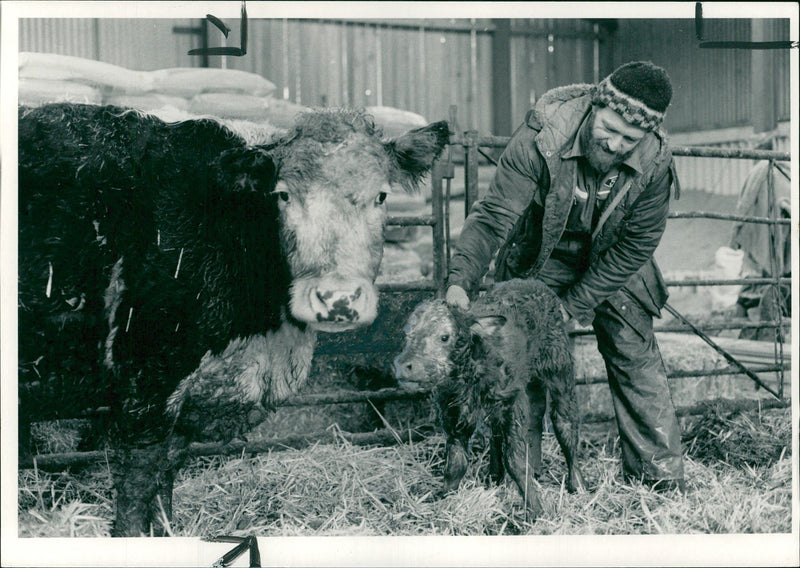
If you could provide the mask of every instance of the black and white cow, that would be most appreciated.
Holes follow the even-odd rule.
[[[370,324],[377,314],[376,278],[382,255],[386,195],[394,188],[414,189],[448,141],[447,123],[439,122],[386,141],[369,116],[350,109],[321,109],[299,115],[295,127],[270,145],[248,146],[241,137],[211,119],[167,124],[152,116],[115,107],[56,104],[19,110],[19,368],[21,432],[30,420],[68,416],[90,405],[111,407],[109,429],[117,457],[113,468],[116,493],[115,537],[150,533],[160,506],[170,513],[172,480],[192,438],[227,440],[259,421],[267,408],[298,390],[307,378],[318,331],[336,332]]]

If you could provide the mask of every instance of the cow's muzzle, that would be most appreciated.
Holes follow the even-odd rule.
[[[291,306],[293,317],[308,324],[313,328],[321,331],[334,332],[343,331],[372,324],[377,314],[377,293],[372,282],[364,279],[346,278],[330,276],[317,279],[308,279],[293,286]]]

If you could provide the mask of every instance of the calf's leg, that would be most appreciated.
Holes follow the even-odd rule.
[[[494,483],[498,484],[502,482],[505,472],[503,464],[503,434],[492,428],[489,451],[489,467],[490,477]]]
[[[503,446],[503,455],[506,468],[508,472],[517,485],[525,501],[526,509],[526,518],[532,522],[542,514],[542,508],[535,479],[529,445],[529,411],[528,402],[525,396],[518,396],[507,411],[506,417],[498,426],[503,428],[504,441]]]
[[[538,378],[533,378],[526,387],[526,394],[530,405],[529,446],[529,453],[535,475],[538,477],[542,475],[542,449],[543,421],[546,410],[546,393],[544,386]]]
[[[578,428],[579,414],[574,385],[574,372],[571,365],[556,374],[551,381],[551,408],[550,415],[556,437],[564,454],[568,471],[566,487],[571,492],[585,491],[585,484],[579,466],[577,458],[578,448]]]
[[[465,441],[458,438],[451,438],[446,441],[446,456],[444,480],[444,488],[446,492],[453,491],[457,489],[467,469],[468,463]]]

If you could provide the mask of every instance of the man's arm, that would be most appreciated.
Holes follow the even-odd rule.
[[[599,260],[590,266],[583,276],[565,295],[563,299],[564,304],[569,313],[584,325],[590,324],[594,317],[594,308],[623,287],[630,277],[638,271],[652,256],[665,230],[668,210],[671,179],[668,168],[664,168],[664,172],[647,187],[635,204],[632,214],[625,227],[626,234],[602,255]]]
[[[456,250],[451,260],[449,283],[470,291],[486,272],[494,254],[507,238],[511,230],[538,190],[540,176],[544,166],[543,159],[537,150],[534,141],[537,131],[524,124],[514,134],[500,158],[496,172],[486,194],[474,204],[461,232]]]

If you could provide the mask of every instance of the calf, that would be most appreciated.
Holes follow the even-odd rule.
[[[576,459],[578,440],[578,411],[574,390],[574,369],[569,341],[561,316],[558,298],[545,284],[534,280],[513,280],[498,285],[473,303],[467,311],[448,306],[443,300],[425,302],[415,309],[408,322],[404,350],[394,361],[395,374],[402,386],[432,385],[441,424],[446,435],[445,490],[457,489],[467,467],[467,444],[477,425],[485,420],[491,429],[490,456],[490,473],[498,483],[506,469],[516,483],[525,500],[529,518],[535,519],[542,510],[532,475],[541,473],[541,442],[547,393],[550,397],[550,414],[557,439],[564,453],[568,469],[567,488],[575,492],[584,486]]]
[[[187,444],[194,439],[229,440],[263,418],[265,410],[299,389],[306,382],[318,331],[337,332],[370,324],[376,316],[377,294],[374,284],[382,257],[386,196],[394,187],[412,191],[448,141],[447,123],[439,122],[386,141],[369,116],[355,110],[325,109],[302,114],[286,134],[268,145],[248,146],[244,139],[214,120],[196,120],[167,124],[152,116],[115,107],[59,104],[19,110],[19,411],[22,433],[30,421],[72,416],[88,407],[110,407],[109,433],[117,456],[113,464],[116,505],[115,536],[132,536],[150,532],[160,505],[170,513],[172,478],[185,458]]]

